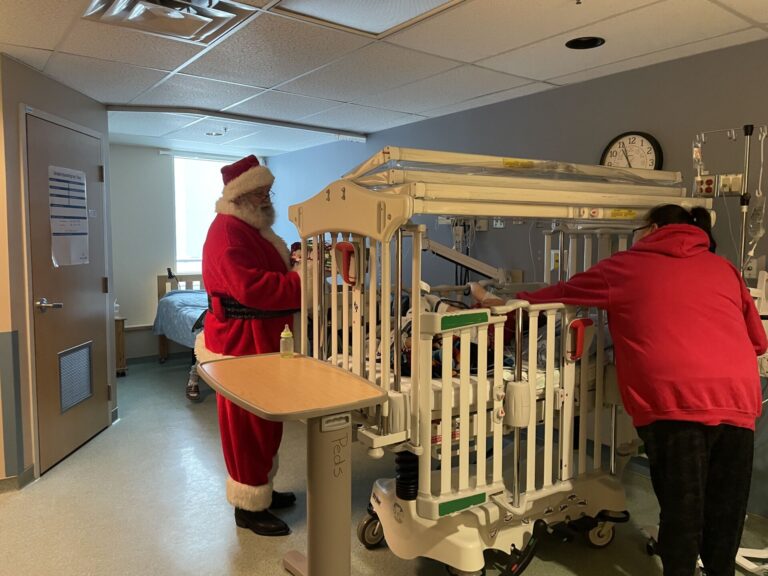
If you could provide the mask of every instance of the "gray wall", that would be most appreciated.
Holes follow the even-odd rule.
[[[768,41],[761,41],[624,73],[373,134],[366,144],[338,143],[274,157],[268,163],[276,178],[276,200],[282,219],[276,230],[289,242],[297,239],[296,231],[286,218],[288,205],[306,199],[387,144],[450,151],[561,160],[597,164],[604,146],[618,133],[637,129],[656,135],[663,147],[665,169],[682,172],[689,190],[692,182],[691,142],[700,131],[768,123]],[[537,261],[537,279],[542,279],[540,236],[526,224],[481,234],[473,254],[496,266],[527,268],[527,278],[531,280],[531,250]],[[765,418],[758,423],[756,457],[750,511],[768,516],[768,424]],[[714,135],[705,148],[705,160],[711,171],[741,172],[743,162],[743,137],[736,144]],[[733,260],[736,253],[728,225],[728,207],[734,233],[738,239],[737,223],[738,199],[717,201],[718,221],[715,232],[722,253]],[[450,267],[425,261],[425,276],[434,282],[448,281],[452,274]],[[751,190],[755,189],[759,159],[757,146],[753,146]],[[447,238],[445,227],[439,230],[430,229],[431,237]],[[765,254],[765,243],[761,243],[757,254]],[[529,236],[536,241],[531,249]]]

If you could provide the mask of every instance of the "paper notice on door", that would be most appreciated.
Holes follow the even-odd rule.
[[[87,201],[86,190],[86,176],[84,172],[61,167],[49,166],[48,173],[48,181],[51,230],[52,260],[55,267],[71,265],[87,264],[89,260],[89,238]]]

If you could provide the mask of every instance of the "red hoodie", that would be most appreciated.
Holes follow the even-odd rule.
[[[768,342],[756,307],[737,269],[725,259],[710,252],[708,235],[696,226],[677,224],[665,226],[643,238],[628,250],[617,253],[567,281],[531,293],[523,291],[516,296],[532,303],[557,302],[607,309],[614,348],[618,380],[624,406],[636,426],[644,426],[658,420],[677,420],[697,422],[707,425],[728,424],[754,430],[756,418],[761,414],[762,399],[756,356],[765,352]]]

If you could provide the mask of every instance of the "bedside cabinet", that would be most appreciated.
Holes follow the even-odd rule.
[[[115,317],[115,323],[116,371],[118,377],[126,375],[127,370],[125,350],[125,318],[121,317]]]

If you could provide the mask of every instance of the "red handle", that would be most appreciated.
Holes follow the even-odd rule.
[[[338,242],[336,245],[336,249],[342,254],[342,276],[345,283],[352,286],[356,284],[357,279],[353,269],[353,273],[351,276],[350,273],[351,263],[354,256],[356,265],[357,261],[357,248],[352,242]]]
[[[592,320],[587,318],[577,318],[570,323],[569,330],[573,331],[576,340],[575,345],[575,349],[567,351],[569,361],[574,361],[578,360],[582,357],[584,350],[584,337],[587,327],[591,326],[594,324]]]

